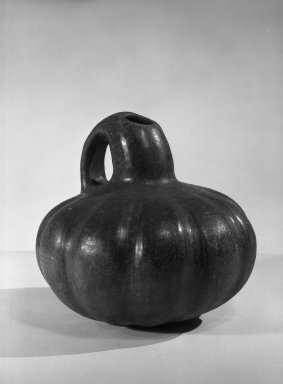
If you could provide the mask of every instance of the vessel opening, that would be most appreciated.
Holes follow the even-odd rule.
[[[145,117],[137,115],[129,115],[125,117],[128,120],[134,123],[138,124],[147,125],[151,125],[155,123],[151,120]]]

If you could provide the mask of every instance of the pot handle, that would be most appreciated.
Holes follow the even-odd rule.
[[[112,115],[106,118],[96,125],[85,142],[82,153],[81,160],[81,179],[82,193],[95,186],[100,186],[108,182],[105,175],[104,162],[104,158],[107,145],[109,145],[112,156],[113,168],[113,174],[109,182],[130,182],[135,180],[148,181],[161,180],[166,181],[171,179],[175,179],[173,160],[170,148],[166,138],[160,126],[154,121],[140,115],[129,112],[121,112]]]

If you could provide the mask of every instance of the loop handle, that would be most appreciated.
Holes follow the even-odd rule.
[[[104,158],[107,145],[109,145],[112,156],[113,168],[113,175],[109,182],[125,182],[137,180],[142,180],[146,181],[155,180],[167,180],[175,178],[173,161],[171,151],[166,138],[160,126],[155,122],[143,116],[128,112],[121,112],[112,115],[106,118],[96,125],[85,142],[82,153],[81,160],[81,183],[83,192],[90,188],[104,184],[108,182],[105,175],[104,162]]]

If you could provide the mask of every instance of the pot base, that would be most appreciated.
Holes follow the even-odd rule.
[[[150,327],[141,326],[133,325],[128,325],[127,327],[131,329],[147,332],[164,333],[184,333],[192,331],[199,327],[201,325],[202,321],[199,316],[191,319],[183,321],[171,323],[167,323],[156,326]]]

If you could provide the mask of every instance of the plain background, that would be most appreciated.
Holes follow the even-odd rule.
[[[216,189],[235,199],[243,208],[253,225],[258,238],[258,251],[264,253],[279,253],[283,251],[282,221],[283,207],[283,102],[282,80],[283,70],[282,32],[283,2],[274,0],[141,1],[129,0],[96,1],[52,0],[3,0],[1,4],[1,120],[1,224],[0,229],[1,247],[6,250],[33,250],[38,227],[44,215],[55,205],[80,192],[79,165],[82,146],[91,129],[103,118],[112,113],[125,110],[139,113],[155,120],[161,125],[170,144],[175,163],[175,173],[180,180]]]

